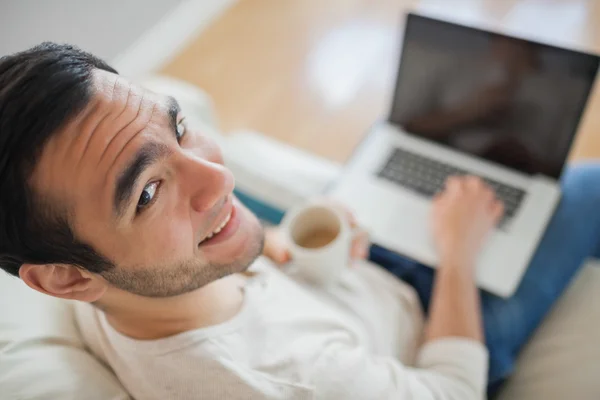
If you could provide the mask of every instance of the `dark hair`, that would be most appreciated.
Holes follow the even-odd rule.
[[[73,46],[45,42],[28,50],[0,58],[0,268],[18,277],[22,263],[42,264],[51,263],[72,264],[96,273],[111,269],[113,264],[87,244],[77,239],[69,221],[69,208],[39,194],[28,183],[45,144],[52,135],[86,107],[92,95],[92,71],[98,69],[118,73],[102,60]]]

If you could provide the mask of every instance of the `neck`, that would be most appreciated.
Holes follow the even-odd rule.
[[[147,340],[163,338],[187,331],[219,324],[229,320],[239,312],[243,302],[243,294],[242,289],[245,280],[242,275],[235,274],[215,281],[197,290],[182,295],[165,298],[149,298],[114,289],[107,293],[98,305],[105,313],[108,321],[114,329],[127,336],[141,340]]]

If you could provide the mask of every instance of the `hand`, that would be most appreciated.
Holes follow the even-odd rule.
[[[291,261],[291,256],[286,245],[281,229],[278,227],[270,227],[265,230],[265,242],[262,254],[269,258],[277,264],[284,264]],[[350,225],[357,233],[355,234],[351,248],[351,258],[356,259],[367,259],[370,243],[367,232],[359,228],[355,217],[352,212],[342,205],[333,201],[329,201],[329,203],[344,211]]]
[[[493,190],[478,177],[458,177],[454,176],[447,179],[446,188],[433,199],[433,231],[435,244],[440,257],[446,265],[453,265],[460,267],[467,265],[474,267],[476,257],[482,248],[488,235],[494,226],[496,226],[503,214],[504,210],[503,204],[496,198]]]

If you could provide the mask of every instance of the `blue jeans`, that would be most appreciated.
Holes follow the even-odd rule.
[[[489,384],[491,394],[512,373],[518,352],[527,341],[582,266],[587,257],[600,255],[600,163],[574,165],[568,168],[561,179],[562,199],[524,276],[515,294],[510,299],[503,299],[485,292],[481,293],[486,344],[490,353]],[[373,246],[370,253],[370,259],[414,287],[426,312],[429,307],[434,278],[434,270],[377,246]],[[268,217],[270,223],[278,223],[282,215],[280,211],[267,214],[250,203],[246,203],[262,217]],[[248,199],[243,194],[239,194],[243,201]]]

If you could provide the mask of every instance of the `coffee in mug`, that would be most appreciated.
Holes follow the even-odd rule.
[[[327,228],[318,228],[314,230],[306,232],[303,236],[296,239],[296,243],[301,247],[312,249],[316,249],[325,246],[334,241],[338,234],[339,234],[339,230],[335,230]]]

